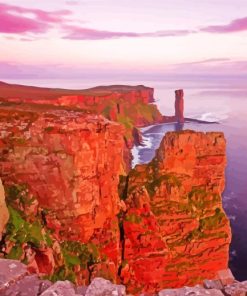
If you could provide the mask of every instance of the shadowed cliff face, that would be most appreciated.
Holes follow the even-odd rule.
[[[0,180],[0,240],[1,242],[3,232],[7,223],[9,216],[9,215],[5,200],[5,196],[4,187],[3,189],[1,178]]]
[[[138,165],[130,173],[128,179],[128,186],[122,194],[127,208],[122,217],[124,236],[123,249],[123,263],[121,273],[122,280],[129,288],[129,292],[136,293],[143,291],[155,292],[165,288],[178,287],[200,283],[205,278],[209,279],[217,277],[217,271],[228,267],[228,254],[231,235],[229,223],[222,207],[221,194],[224,188],[224,172],[226,163],[225,148],[225,140],[222,133],[197,133],[192,131],[176,132],[168,133],[164,137],[153,161],[146,165]]]

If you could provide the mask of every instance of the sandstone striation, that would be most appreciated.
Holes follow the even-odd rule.
[[[225,146],[225,140],[222,133],[200,133],[189,131],[176,133],[172,132],[166,134],[152,162],[146,165],[137,165],[130,173],[127,181],[127,185],[122,192],[122,197],[125,201],[127,209],[122,215],[122,230],[124,234],[122,244],[122,263],[120,276],[124,283],[134,295],[143,291],[156,292],[164,288],[173,288],[201,283],[204,278],[213,279],[218,277],[218,271],[228,267],[229,245],[231,237],[229,222],[222,207],[221,195],[225,184],[224,172],[226,163]]]

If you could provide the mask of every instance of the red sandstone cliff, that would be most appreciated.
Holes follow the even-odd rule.
[[[3,103],[10,102],[18,104],[23,103],[43,105],[51,105],[63,107],[67,109],[73,109],[78,111],[82,110],[93,114],[102,115],[108,119],[122,124],[125,128],[124,136],[125,146],[124,150],[125,168],[127,172],[130,168],[132,158],[130,151],[134,144],[136,139],[136,135],[135,128],[165,121],[156,105],[152,104],[154,101],[154,92],[153,88],[142,86],[126,86],[122,85],[108,86],[103,86],[82,90],[53,89],[27,86],[15,85],[4,83],[0,83],[0,99]]]
[[[205,278],[216,278],[216,271],[227,267],[230,236],[229,223],[222,208],[221,195],[224,185],[225,151],[225,141],[222,133],[197,133],[190,131],[178,133],[168,133],[163,140],[154,160],[150,164],[137,166],[126,178],[122,176],[119,186],[119,175],[123,175],[123,137],[124,131],[121,125],[109,121],[99,116],[54,107],[23,104],[17,105],[6,104],[0,107],[0,175],[5,185],[10,217],[0,250],[3,257],[20,259],[29,264],[29,271],[48,274],[53,280],[62,279],[69,279],[81,284],[88,284],[96,275],[116,281],[121,281],[127,285],[129,291],[136,294],[142,291],[157,291],[167,287],[174,287],[200,282]],[[120,191],[122,200],[118,197]]]
[[[132,87],[120,86],[102,87],[79,91],[59,90],[11,85],[0,83],[1,98],[0,113],[0,176],[3,180],[6,191],[6,201],[9,211],[9,220],[0,243],[0,257],[19,259],[28,264],[30,271],[45,274],[53,280],[69,279],[79,284],[88,284],[94,277],[99,276],[126,284],[129,291],[136,295],[141,291],[157,291],[167,287],[176,287],[200,283],[204,278],[217,278],[217,271],[227,267],[229,242],[231,237],[229,223],[222,208],[221,193],[224,187],[224,172],[226,160],[224,135],[220,133],[197,133],[190,131],[166,134],[152,162],[146,165],[139,165],[126,176],[126,165],[131,159],[130,149],[134,141],[141,142],[138,126],[164,121],[153,101],[153,90],[142,86]],[[3,196],[0,190],[0,237],[8,216]],[[177,96],[176,114],[178,122],[183,123],[182,91]],[[100,114],[119,123],[109,121]]]
[[[14,109],[4,106],[0,110],[0,127],[1,131],[0,150],[0,174],[6,188],[8,204],[10,208],[11,219],[8,228],[4,252],[11,258],[22,258],[29,262],[32,271],[50,274],[62,270],[63,277],[72,276],[75,280],[75,275],[80,273],[84,274],[84,282],[88,282],[92,272],[97,275],[96,267],[91,267],[99,261],[100,265],[99,269],[112,275],[113,279],[117,277],[117,271],[120,259],[119,244],[119,232],[117,216],[121,204],[119,199],[118,192],[119,175],[123,173],[123,129],[121,125],[109,121],[100,116],[88,115],[79,112],[49,109],[41,111],[33,107],[27,106]]]
[[[190,131],[176,133],[172,132],[166,134],[152,162],[146,165],[139,165],[130,172],[127,183],[122,192],[122,196],[125,200],[127,210],[122,213],[123,232],[122,249],[122,265],[120,277],[132,293],[139,293],[143,291],[156,292],[164,288],[178,287],[200,283],[206,278],[217,278],[217,270],[226,269],[228,265],[229,247],[231,232],[228,220],[222,207],[221,195],[225,184],[224,172],[226,163],[225,140],[222,133],[198,133]]]

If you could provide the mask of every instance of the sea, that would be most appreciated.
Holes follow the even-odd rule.
[[[220,131],[224,132],[227,143],[226,187],[223,193],[223,206],[230,220],[233,234],[230,250],[230,267],[237,280],[247,280],[247,86],[246,79],[232,78],[220,78],[198,79],[189,77],[186,79],[177,79],[141,80],[114,79],[100,80],[86,79],[60,80],[29,80],[25,79],[21,80],[5,80],[5,82],[39,86],[79,89],[88,88],[100,85],[120,84],[137,85],[141,84],[155,88],[155,101],[163,115],[173,115],[174,111],[175,89],[183,88],[185,93],[185,117],[204,120],[210,122],[218,122],[213,124],[200,124],[195,122],[185,123],[182,129],[187,129],[199,131]],[[132,165],[149,162],[154,157],[155,151],[159,146],[161,140],[166,132],[178,130],[177,124],[160,124],[146,127],[141,129],[143,136],[143,146],[135,146],[132,151],[134,157]]]

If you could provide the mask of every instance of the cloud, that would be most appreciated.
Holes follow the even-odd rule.
[[[139,33],[141,32],[116,31],[91,28],[85,27],[82,25],[73,25],[72,11],[68,10],[47,11],[40,9],[34,9],[0,3],[0,33],[11,34],[16,34],[20,35],[22,41],[33,41],[36,34],[46,33],[53,28],[57,28],[63,39],[78,40],[101,40],[125,38],[153,38],[166,37],[183,36],[205,32],[212,33],[232,33],[247,30],[247,17],[236,19],[228,24],[222,25],[214,25],[205,27],[195,30],[163,30],[152,32],[147,32]],[[64,2],[68,5],[73,5],[82,4],[77,0],[68,0]],[[33,34],[30,39],[30,33]]]
[[[66,35],[62,38],[64,39],[81,40],[96,40],[109,39],[126,38],[130,38],[153,37],[160,37],[179,36],[183,36],[192,33],[192,31],[184,30],[169,30],[152,32],[148,33],[126,32],[117,32],[104,30],[100,30],[75,26],[71,26],[65,25],[67,26],[63,26]]]
[[[79,1],[75,1],[71,0],[72,1],[66,1],[65,3],[68,5],[74,6],[79,5]]]
[[[131,80],[145,80],[149,81],[154,80],[175,82],[179,79],[183,79],[187,81],[203,81],[209,79],[217,83],[216,77],[231,77],[238,83],[239,76],[245,83],[247,72],[247,60],[233,60],[227,59],[220,61],[221,59],[215,58],[218,62],[201,62],[196,61],[188,63],[167,65],[163,64],[151,69],[149,66],[144,64],[142,68],[135,67],[131,64],[118,65],[110,63],[94,63],[86,65],[79,65],[75,66],[55,63],[53,64],[28,64],[16,62],[5,62],[0,60],[0,80],[11,79],[65,79],[71,80],[91,79],[93,81],[109,79],[109,81],[126,79]]]
[[[208,26],[203,28],[202,27],[200,31],[204,32],[213,33],[231,33],[245,31],[247,30],[247,17],[242,18],[236,19],[225,25],[220,25]]]
[[[197,65],[206,64],[204,65],[209,64],[214,64],[216,63],[227,62],[231,60],[228,58],[210,58],[212,59],[208,59],[196,61],[183,63],[175,64],[176,65],[182,66],[183,65]]]
[[[64,22],[64,18],[72,12],[67,10],[63,10],[50,12],[38,9],[32,9],[0,3],[0,32],[3,33],[13,34],[34,33],[43,33],[47,31],[51,26],[51,24]]]

